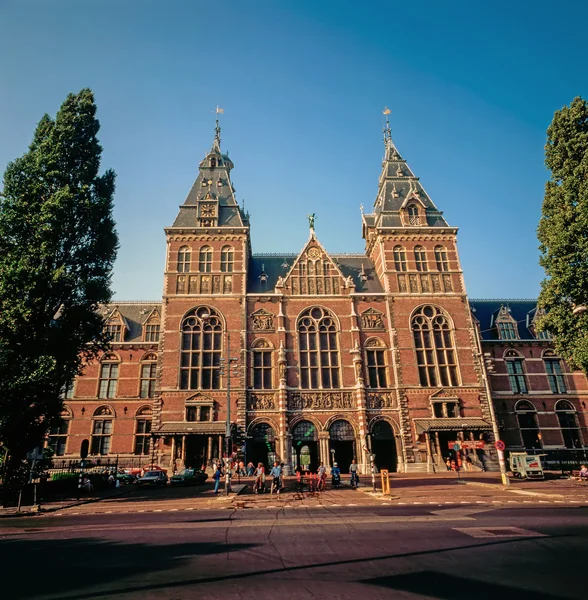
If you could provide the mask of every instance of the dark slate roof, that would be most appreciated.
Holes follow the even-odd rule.
[[[247,217],[239,207],[236,201],[234,190],[230,177],[230,172],[234,165],[227,155],[220,152],[220,138],[215,137],[213,145],[211,149],[199,165],[199,173],[176,217],[173,227],[198,227],[198,203],[204,201],[218,204],[218,226],[241,227],[248,221]],[[209,167],[211,157],[216,159],[216,168]],[[212,181],[212,185],[202,185],[208,181]],[[205,199],[209,192],[210,200]],[[218,185],[219,181],[222,185]]]
[[[472,299],[469,301],[474,316],[479,321],[483,340],[499,340],[495,320],[502,305],[510,310],[510,314],[516,322],[520,339],[525,340],[534,340],[536,337],[530,328],[537,308],[537,301],[534,299]]]
[[[408,196],[416,192],[420,201],[424,207],[424,215],[427,223],[422,226],[433,227],[448,227],[448,224],[427,193],[404,159],[400,155],[391,140],[386,145],[386,153],[373,215],[364,215],[367,226],[388,227],[403,227],[400,215],[400,211]]]
[[[248,286],[248,293],[273,293],[279,276],[285,277],[297,258],[297,254],[285,253],[281,254],[254,254],[249,263]],[[345,277],[351,276],[356,287],[356,293],[385,293],[376,274],[375,267],[370,259],[361,255],[346,255],[330,254],[329,256],[335,261]],[[362,281],[360,276],[362,263],[367,277],[367,281]],[[267,274],[267,280],[264,284],[259,280],[262,270]],[[288,267],[284,266],[287,262]]]
[[[122,301],[111,303],[101,308],[101,312],[103,316],[109,316],[117,307],[130,330],[125,335],[124,342],[142,342],[142,330],[143,324],[155,307],[161,316],[162,306],[160,302]]]

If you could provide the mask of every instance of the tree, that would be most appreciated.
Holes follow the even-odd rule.
[[[538,229],[541,255],[540,264],[544,267],[547,277],[542,283],[542,288],[539,298],[539,308],[544,313],[538,323],[539,329],[549,331],[554,337],[556,351],[574,367],[588,373],[588,103],[578,96],[571,104],[556,112],[547,132],[548,138],[545,148],[546,165],[552,174],[546,185],[541,218]]]
[[[80,370],[83,362],[94,358],[107,344],[103,319],[98,312],[99,305],[111,299],[110,281],[118,243],[112,211],[116,174],[110,170],[99,176],[102,149],[96,137],[100,127],[91,89],[68,95],[54,120],[46,114],[39,123],[28,152],[8,165],[4,177],[4,190],[0,202],[0,441],[8,450],[8,481],[11,467],[19,464],[28,451],[40,443],[50,425],[58,421],[63,408],[61,396],[63,390]]]

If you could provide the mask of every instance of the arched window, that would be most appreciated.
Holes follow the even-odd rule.
[[[412,225],[419,225],[420,223],[419,214],[419,210],[416,204],[410,204],[407,208],[407,210],[409,218],[409,224]]]
[[[112,398],[116,397],[118,377],[119,375],[119,360],[117,356],[113,354],[105,354],[101,361],[98,395],[99,398]]]
[[[256,389],[272,389],[272,346],[265,340],[261,339],[255,341],[252,347],[252,355],[253,387]]]
[[[373,338],[366,341],[364,348],[365,348],[367,375],[368,384],[370,388],[384,388],[388,387],[387,383],[386,360],[386,351],[383,343],[378,338]]]
[[[522,357],[515,350],[508,350],[504,356],[511,389],[514,394],[524,394],[528,393],[528,389],[524,370]]]
[[[212,157],[210,160],[210,166],[211,168],[215,168],[217,165],[217,161],[215,157]]]
[[[191,249],[187,246],[183,246],[178,250],[177,265],[177,271],[181,273],[190,271],[191,263]]]
[[[407,272],[407,267],[406,252],[403,246],[395,246],[393,250],[393,254],[394,264],[395,270],[401,272]]]
[[[208,246],[205,246],[200,249],[199,256],[199,271],[204,273],[208,273],[212,271],[212,263],[213,253],[212,248]]]
[[[60,421],[51,426],[48,434],[47,447],[50,447],[53,451],[55,456],[63,456],[66,452],[70,421],[72,417],[72,413],[68,407],[64,407],[64,409],[60,416]]]
[[[298,327],[301,385],[302,389],[339,388],[339,357],[336,321],[329,311],[315,306],[303,312],[298,321]]]
[[[560,360],[552,350],[546,350],[543,354],[543,358],[550,388],[554,394],[563,394],[567,392],[567,389],[562,369]]]
[[[457,357],[454,348],[452,328],[447,318],[440,308],[432,306],[423,306],[416,311],[412,318],[412,327],[417,358],[417,362],[419,373],[420,385],[430,387],[455,386],[459,385],[458,378]]]
[[[571,402],[564,400],[557,401],[556,407],[555,407],[564,443],[566,447],[571,449],[576,448],[582,448],[583,445],[576,411]]]
[[[150,353],[143,357],[141,362],[140,391],[140,398],[153,398],[155,395],[156,374],[157,364],[157,358],[155,354]]]
[[[251,431],[251,437],[254,442],[272,443],[275,441],[275,437],[273,429],[268,423],[259,423],[255,425]]]
[[[312,422],[308,421],[299,421],[292,429],[292,437],[294,442],[301,441],[301,442],[308,441],[318,441],[318,434],[317,430],[315,426]]]
[[[417,271],[425,272],[428,271],[427,259],[426,252],[425,248],[421,246],[416,246],[414,249],[415,262]]]
[[[110,451],[113,428],[114,411],[108,406],[101,406],[95,410],[93,417],[93,421],[91,441],[90,454],[95,455],[107,455]]]
[[[447,253],[446,249],[442,246],[436,246],[434,250],[436,263],[438,271],[444,272],[449,270],[449,265],[448,260]]]
[[[193,390],[200,389],[220,389],[220,363],[222,347],[222,339],[223,325],[219,314],[213,309],[206,307],[199,307],[186,316],[182,323],[181,359],[180,374],[180,388]]]
[[[224,246],[221,250],[221,272],[233,272],[234,256],[234,251],[232,247],[228,246]]]
[[[520,401],[516,404],[515,408],[523,445],[527,449],[542,449],[542,444],[541,435],[539,431],[536,410],[534,406],[529,401]]]
[[[149,406],[145,406],[137,410],[136,418],[134,448],[134,454],[139,455],[149,455],[152,420],[152,411]]]
[[[336,441],[353,441],[355,438],[355,434],[353,428],[349,422],[345,420],[340,419],[333,422],[329,429],[330,439]]]

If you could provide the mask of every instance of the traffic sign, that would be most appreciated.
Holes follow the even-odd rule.
[[[457,452],[458,451],[461,449],[461,445],[457,442],[455,442],[453,446],[453,450]]]
[[[497,440],[494,445],[497,450],[502,451],[505,449],[505,443],[501,440]]]

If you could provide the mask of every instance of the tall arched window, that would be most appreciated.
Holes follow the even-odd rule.
[[[177,271],[182,273],[190,271],[191,261],[191,249],[187,246],[183,246],[178,250],[177,263]]]
[[[300,316],[298,322],[298,334],[299,340],[301,387],[305,389],[339,388],[339,357],[336,321],[330,312],[320,307],[315,307],[306,310]]]
[[[515,408],[523,445],[527,449],[542,449],[542,442],[538,424],[536,410],[533,404],[527,401],[520,401],[516,404]]]
[[[157,358],[155,354],[151,353],[143,356],[141,363],[140,386],[140,398],[154,398],[155,392],[157,362]]]
[[[60,420],[52,425],[49,431],[47,443],[47,447],[50,447],[53,451],[55,456],[63,456],[66,452],[67,442],[69,431],[70,422],[72,417],[72,412],[66,405],[60,416]]]
[[[562,369],[560,360],[552,350],[546,350],[543,354],[543,358],[550,388],[554,394],[563,394],[567,392],[567,389]]]
[[[421,246],[416,246],[414,249],[414,253],[416,268],[417,271],[425,272],[428,271],[427,259],[426,252],[425,248]]]
[[[113,429],[113,425],[114,413],[111,407],[107,406],[101,406],[95,410],[93,417],[92,435],[91,440],[90,454],[95,455],[106,455],[110,452]]]
[[[99,398],[113,398],[116,396],[119,371],[119,360],[117,356],[113,354],[105,354],[101,361],[98,395]]]
[[[365,342],[365,350],[367,373],[367,380],[369,388],[387,388],[386,358],[385,360],[386,350],[382,341],[376,338],[371,338]]]
[[[583,445],[576,411],[573,405],[568,400],[559,400],[555,407],[564,443],[567,448],[582,448]]]
[[[504,356],[511,389],[514,394],[524,394],[528,393],[528,388],[524,371],[523,363],[523,359],[515,350],[507,350]]]
[[[228,246],[224,246],[221,250],[221,272],[233,272],[234,256],[234,251],[232,247]]]
[[[223,329],[221,317],[215,310],[207,307],[199,307],[186,316],[182,323],[181,357],[180,376],[180,388],[193,390],[200,389],[220,389],[220,363],[222,347],[222,335]]]
[[[151,428],[152,422],[152,410],[150,406],[145,406],[137,410],[136,418],[134,448],[134,454],[139,455],[148,455],[150,447]]]
[[[200,249],[199,256],[199,271],[201,272],[208,273],[212,271],[212,263],[213,253],[212,248],[208,246],[205,246]]]
[[[395,246],[393,250],[393,254],[394,264],[395,270],[401,272],[407,272],[407,267],[406,252],[404,247],[400,246]]]
[[[252,346],[252,363],[253,385],[255,389],[272,389],[272,348],[267,340],[261,339],[255,341]]]
[[[434,250],[435,258],[436,263],[438,271],[444,272],[449,270],[449,265],[448,260],[447,253],[446,249],[442,246],[436,246]]]
[[[417,362],[419,373],[420,384],[429,387],[454,386],[459,385],[458,378],[457,357],[454,348],[452,328],[447,318],[440,308],[433,306],[423,306],[416,311],[412,318],[412,327],[417,358]]]

